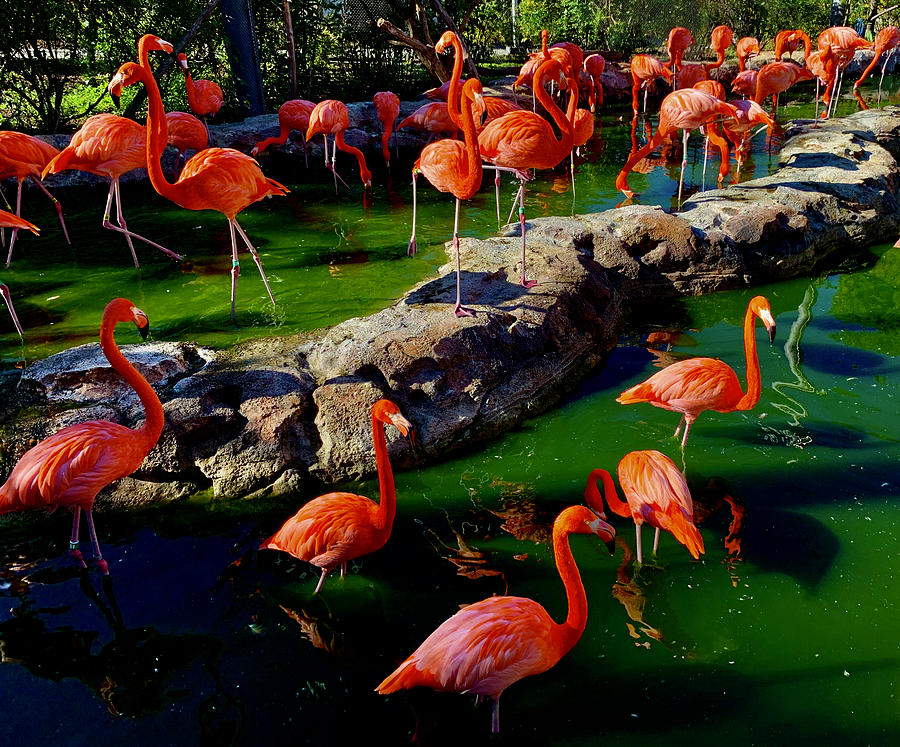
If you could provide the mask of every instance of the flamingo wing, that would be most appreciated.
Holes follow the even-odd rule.
[[[1,131],[0,136],[0,179],[9,176],[20,178],[27,176],[39,177],[43,168],[60,152],[55,147],[36,137],[22,133],[10,131]]]
[[[451,192],[455,194],[459,189],[464,179],[468,167],[466,159],[465,146],[460,141],[447,139],[435,142],[425,147],[416,163],[416,167],[420,170],[432,185],[441,192]]]
[[[498,165],[524,169],[531,168],[552,168],[557,162],[547,165],[539,164],[537,156],[541,151],[547,151],[547,144],[556,139],[551,127],[544,118],[530,111],[513,111],[487,124],[478,136],[480,153],[484,159]]]
[[[707,409],[730,412],[743,393],[733,369],[722,361],[710,358],[694,358],[678,362],[658,372],[642,383],[623,392],[616,400],[621,403],[649,402],[656,406],[673,411],[699,413]]]
[[[558,661],[562,654],[553,643],[551,633],[556,626],[543,607],[531,599],[506,596],[486,599],[464,608],[443,623],[389,676],[375,689],[382,694],[421,685],[442,691],[467,692],[496,697],[508,686],[526,676],[546,671]]]

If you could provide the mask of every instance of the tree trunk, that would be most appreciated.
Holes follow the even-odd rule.
[[[431,75],[435,77],[442,83],[449,79],[449,73],[431,45],[425,43],[402,31],[384,18],[379,18],[377,22],[378,28],[395,40],[413,50]]]
[[[289,67],[290,95],[290,100],[297,99],[297,68],[295,42],[290,9],[290,0],[284,0],[284,10],[286,41]]]

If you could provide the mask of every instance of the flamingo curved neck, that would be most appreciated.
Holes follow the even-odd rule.
[[[451,121],[459,127],[462,126],[460,79],[462,73],[463,61],[463,51],[461,43],[457,36],[453,35],[451,43],[454,50],[454,61],[450,86],[447,99],[448,113]]]
[[[543,64],[536,73],[535,77],[534,94],[537,99],[549,114],[561,132],[559,141],[554,139],[556,145],[552,155],[558,156],[557,162],[567,156],[573,147],[574,134],[570,119],[556,104],[544,88],[544,80],[548,71]],[[570,92],[570,108],[572,108],[572,92]],[[577,88],[574,97],[577,104]]]
[[[390,531],[396,512],[396,493],[393,475],[387,451],[384,423],[372,415],[372,433],[379,484],[380,501],[375,516],[375,529],[382,531]]]
[[[586,594],[581,577],[573,556],[569,542],[569,531],[564,529],[553,533],[553,548],[556,565],[565,589],[568,609],[566,620],[555,627],[555,639],[560,657],[570,650],[579,639],[585,630],[588,611]]]
[[[630,507],[627,502],[621,500],[618,495],[615,484],[609,472],[603,470],[600,475],[602,479],[605,498],[607,503],[612,511],[616,514],[623,517],[630,517],[632,514]]]
[[[364,182],[370,181],[371,175],[367,167],[364,155],[361,150],[346,143],[344,139],[344,130],[339,130],[335,135],[335,143],[337,148],[343,151],[354,155],[359,165],[361,176]]]
[[[100,333],[101,349],[114,370],[118,372],[137,393],[145,409],[145,423],[136,432],[146,444],[147,453],[159,439],[164,423],[164,411],[159,397],[147,381],[122,354],[114,339],[114,328],[118,320],[115,316],[105,314],[102,320]]]
[[[477,192],[481,185],[483,172],[481,159],[472,111],[472,97],[469,90],[463,90],[463,107],[461,127],[463,131],[466,160],[466,173],[463,180],[463,188],[460,193],[464,199],[469,199]]]
[[[743,331],[746,363],[747,391],[737,403],[736,410],[750,410],[758,404],[761,394],[761,381],[759,364],[757,354],[755,335],[755,315],[749,306],[745,314]]]

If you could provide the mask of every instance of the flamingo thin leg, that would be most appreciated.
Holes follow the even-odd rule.
[[[37,185],[48,197],[54,205],[58,215],[65,238],[68,244],[72,244],[70,240],[64,220],[61,205],[57,199],[47,189],[38,177],[31,177]]]
[[[499,733],[499,696],[493,697],[492,720],[492,733],[495,734]]]
[[[108,575],[108,564],[102,557],[92,516],[92,509],[86,509],[84,510],[87,521],[92,546],[93,556],[95,561],[95,565],[99,568],[104,575]]]
[[[23,329],[14,309],[8,287],[4,284],[0,283],[0,295],[4,298],[15,327],[20,337],[24,337]]]
[[[454,313],[457,317],[470,316],[474,316],[474,310],[461,306],[461,270],[460,251],[458,229],[460,201],[457,197],[455,204],[455,214],[453,240],[453,244],[456,255],[456,300]]]
[[[655,530],[655,533],[653,547],[653,554],[655,558],[658,548],[658,544],[660,536],[660,529],[658,526]]]
[[[524,182],[520,185],[519,202],[519,218],[522,243],[521,270],[520,283],[523,287],[528,288],[534,287],[538,282],[534,280],[527,280],[525,276],[526,250],[526,236],[524,200]]]
[[[635,523],[636,539],[636,556],[638,565],[642,565],[642,552],[641,529],[641,524]]]
[[[79,543],[80,525],[80,516],[81,510],[80,506],[73,507],[73,522],[71,536],[70,540],[69,555],[77,560],[83,569],[87,567],[82,555],[78,547]]]
[[[14,244],[15,244],[19,228],[14,228],[12,231],[8,255],[6,263],[6,267],[10,267]],[[23,180],[18,180],[18,186],[15,215],[20,218],[21,199]]]
[[[268,294],[273,306],[276,305],[275,300],[261,262],[261,260],[257,251],[235,218],[232,221],[235,227],[243,239],[259,271],[266,288]]]
[[[681,208],[682,204],[682,196],[684,177],[684,173],[687,163],[687,157],[688,155],[687,146],[689,134],[689,130],[685,129],[683,132],[683,156],[679,181],[678,196],[678,207]]]
[[[319,593],[323,586],[325,579],[329,572],[329,569],[323,568],[320,578],[315,589],[313,593],[315,594]]]
[[[171,251],[163,246],[129,230],[122,210],[119,183],[117,178],[112,180],[102,227],[125,234],[131,252],[136,269],[140,267],[131,238],[136,238],[160,250],[171,258],[178,260],[183,259],[180,255]],[[115,193],[118,226],[110,221],[110,210],[113,193]]]
[[[235,304],[237,280],[240,273],[240,267],[233,221],[229,219],[229,226],[232,249],[231,289],[231,312],[232,322],[235,318]]]
[[[416,238],[417,195],[417,173],[415,169],[413,169],[412,176],[412,190],[413,202],[412,225],[412,232],[407,251],[408,256],[413,257],[416,253],[417,249]]]

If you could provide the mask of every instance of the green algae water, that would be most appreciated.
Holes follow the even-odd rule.
[[[384,697],[372,689],[438,625],[463,605],[497,594],[531,596],[562,620],[566,602],[548,544],[551,519],[564,506],[582,501],[586,476],[596,466],[611,470],[633,449],[659,449],[686,469],[706,550],[699,562],[665,533],[656,559],[634,568],[634,524],[614,516],[618,545],[613,558],[590,536],[571,539],[588,596],[589,616],[584,637],[554,669],[510,686],[501,701],[501,745],[806,744],[834,738],[850,744],[894,744],[900,736],[900,654],[896,643],[900,592],[895,573],[898,529],[900,250],[883,245],[847,258],[852,271],[691,299],[650,308],[597,374],[581,383],[559,408],[436,466],[397,473],[398,515],[386,547],[353,563],[347,578],[329,577],[320,596],[311,596],[319,572],[281,553],[256,549],[310,494],[250,502],[218,502],[203,496],[138,511],[95,513],[111,580],[79,573],[65,554],[70,518],[66,513],[0,525],[0,744],[392,744],[455,745],[487,742],[491,708],[469,696],[420,690]],[[241,222],[260,249],[280,305],[273,312],[251,261],[243,264],[236,326],[228,319],[228,231],[220,215],[170,211],[139,188],[124,191],[129,227],[180,251],[190,236],[217,249],[179,266],[138,245],[143,271],[133,270],[124,241],[99,229],[102,189],[67,212],[74,247],[66,247],[48,210],[41,239],[23,239],[4,275],[27,329],[24,349],[6,325],[0,342],[4,368],[94,338],[101,309],[112,295],[128,295],[151,315],[154,337],[226,345],[243,338],[311,329],[383,307],[446,260],[441,243],[450,231],[450,202],[425,188],[420,256],[406,258],[405,190],[395,202],[383,185],[366,207],[357,188],[335,199],[322,181],[249,209]],[[721,357],[744,378],[741,324],[748,299],[759,292],[769,297],[779,330],[773,346],[756,330],[763,386],[761,401],[751,412],[700,415],[684,453],[672,435],[679,416],[647,405],[618,406],[616,395],[656,371],[655,365],[695,354]],[[593,188],[578,186],[577,213],[618,203],[611,183],[631,144],[612,114],[578,173],[603,173]],[[560,178],[533,182],[528,205],[566,215],[573,199]],[[486,235],[496,228],[492,194],[488,184],[465,211],[465,233]],[[648,178],[642,201],[670,201],[674,182],[658,167]],[[342,487],[375,497],[377,481]],[[758,174],[769,168],[762,144],[754,155]],[[39,194],[26,203],[43,210]]]

